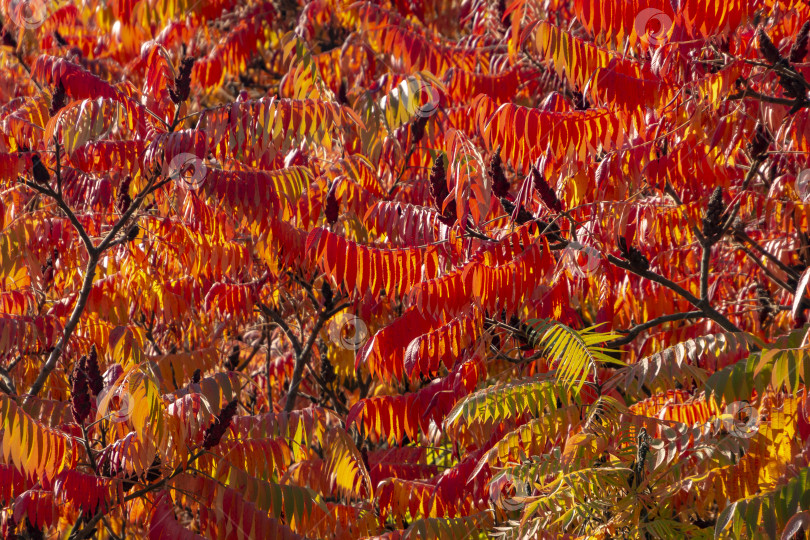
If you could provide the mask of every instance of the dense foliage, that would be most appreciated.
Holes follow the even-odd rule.
[[[810,266],[810,7],[805,0],[385,0],[381,2],[212,0],[1,0],[0,123],[0,533],[6,538],[523,538],[803,538],[810,525],[810,339],[808,325]]]

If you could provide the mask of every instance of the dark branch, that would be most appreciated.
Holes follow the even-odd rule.
[[[604,347],[611,348],[627,344],[631,342],[641,333],[656,326],[670,322],[700,318],[704,317],[703,311],[691,311],[689,312],[677,313],[654,318],[649,321],[635,326],[631,329],[626,331],[626,336],[605,343]]]
[[[655,282],[675,292],[691,303],[695,307],[701,310],[706,317],[714,321],[724,329],[731,332],[742,332],[739,328],[728,320],[726,317],[710,306],[708,302],[700,300],[681,286],[658,274],[648,270],[644,270],[631,266],[629,262],[623,260],[613,255],[608,255],[607,258],[614,265],[640,276]]]

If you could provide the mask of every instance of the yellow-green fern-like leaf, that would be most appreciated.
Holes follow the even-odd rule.
[[[619,337],[619,334],[596,332],[595,327],[586,328],[579,332],[563,324],[542,319],[528,321],[532,330],[530,335],[536,347],[545,349],[549,358],[557,362],[557,379],[567,387],[579,391],[586,380],[589,370],[596,374],[597,362],[620,365],[625,365],[610,355],[612,350],[598,345]]]

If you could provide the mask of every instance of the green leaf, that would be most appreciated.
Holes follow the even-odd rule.
[[[558,407],[558,400],[563,407],[570,402],[569,392],[556,381],[549,379],[546,374],[540,378],[531,378],[499,386],[492,386],[471,394],[455,405],[445,419],[445,427],[460,423],[468,426],[477,425],[493,425],[510,418],[514,418],[528,413],[535,417],[539,416],[544,410],[553,411]]]
[[[596,332],[594,327],[587,328],[581,331],[577,331],[563,324],[544,319],[527,321],[531,328],[530,338],[536,348],[544,347],[549,358],[558,362],[557,371],[557,379],[568,387],[573,388],[578,392],[586,380],[588,371],[596,372],[596,364],[599,362],[624,366],[621,362],[607,354],[615,351],[596,345],[620,337],[618,334]]]

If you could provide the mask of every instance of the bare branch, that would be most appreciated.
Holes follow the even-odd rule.
[[[78,324],[87,302],[92,288],[95,276],[95,272],[98,261],[98,256],[95,252],[90,254],[86,268],[82,287],[72,313],[64,328],[63,334],[50,354],[42,369],[29,390],[27,395],[24,400],[24,404],[27,404],[31,399],[39,394],[46,382],[48,377],[55,367],[62,353]]]
[[[648,270],[642,270],[634,267],[627,262],[613,255],[608,255],[607,258],[614,265],[655,282],[675,292],[691,303],[694,306],[702,311],[706,317],[714,321],[724,329],[733,332],[741,332],[741,330],[716,310],[710,306],[708,302],[699,299],[679,285],[664,277]]]
[[[691,311],[689,312],[677,313],[658,317],[644,323],[635,326],[631,329],[626,331],[627,335],[605,343],[605,347],[611,348],[627,344],[631,342],[641,333],[656,326],[670,322],[700,318],[704,317],[703,311]]]
[[[302,377],[304,367],[309,360],[311,350],[323,325],[331,319],[336,314],[343,310],[351,304],[345,302],[329,311],[321,312],[313,328],[305,345],[296,356],[296,361],[292,378],[286,399],[285,412],[292,412]]]

